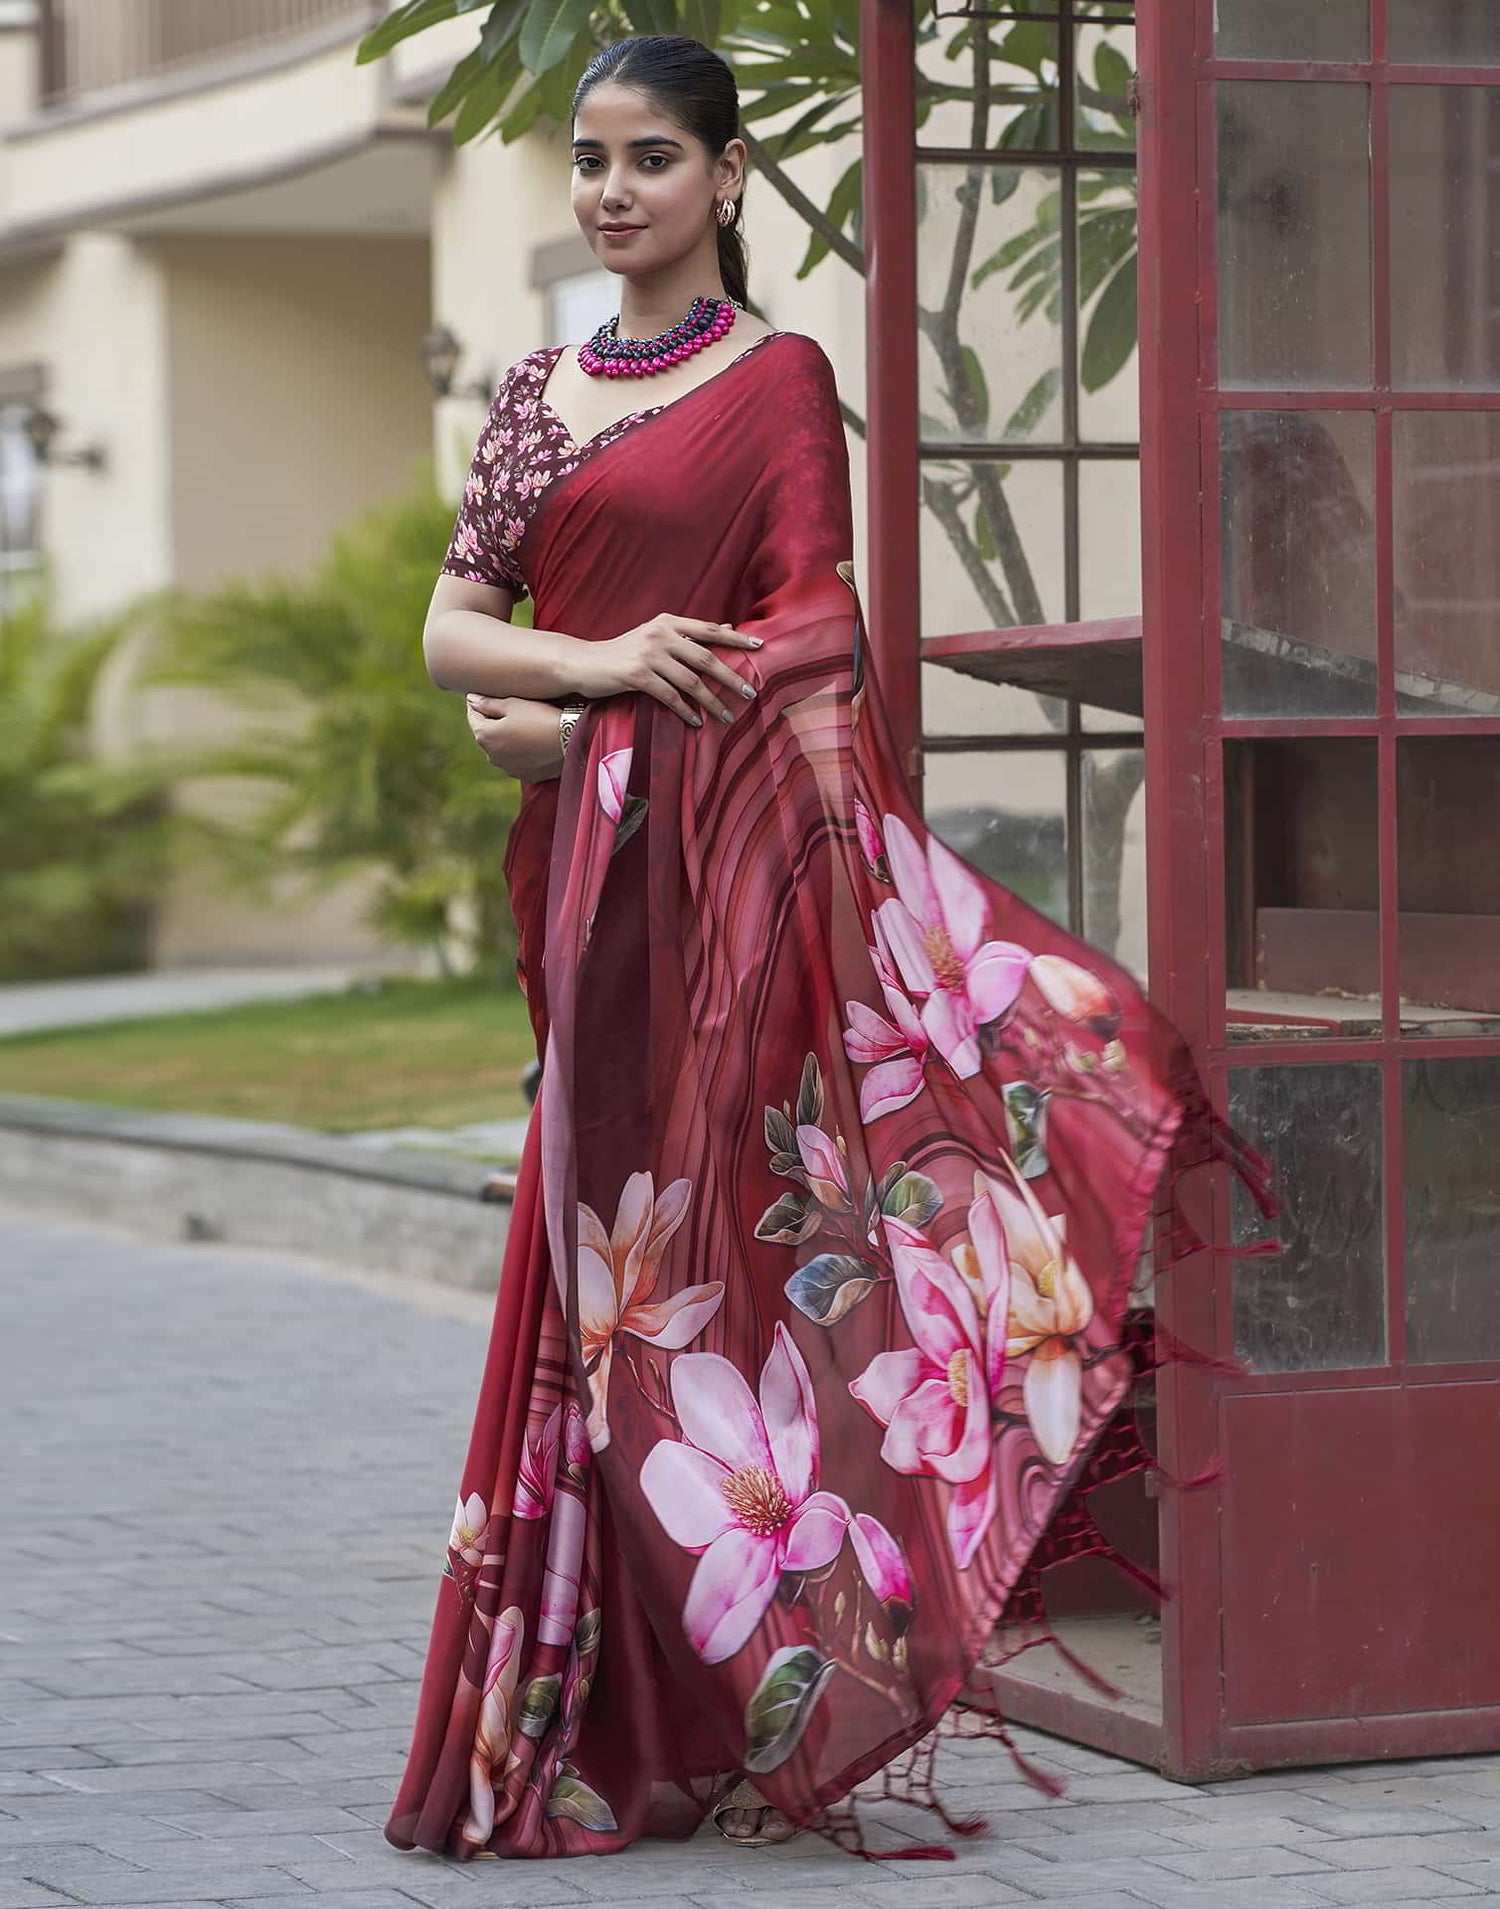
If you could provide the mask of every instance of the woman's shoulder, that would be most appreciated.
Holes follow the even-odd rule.
[[[788,386],[799,387],[804,394],[818,393],[837,398],[837,373],[829,356],[817,339],[801,332],[776,330],[762,341],[765,351],[777,353],[778,390],[785,396]]]
[[[539,390],[544,383],[563,346],[540,346],[511,363],[500,376],[494,392],[494,402],[498,403],[513,393],[525,393],[531,386]]]

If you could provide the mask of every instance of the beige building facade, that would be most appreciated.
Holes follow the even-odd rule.
[[[357,66],[356,42],[385,8],[365,0],[0,0],[0,572],[14,584],[46,560],[62,622],[109,612],[162,585],[204,586],[311,568],[336,533],[366,508],[407,495],[430,459],[454,495],[497,373],[538,344],[578,341],[615,308],[617,280],[598,267],[570,216],[566,130],[537,131],[508,147],[492,136],[460,149],[426,123],[427,101],[476,34],[475,16],[413,38],[389,60]],[[247,904],[196,874],[179,879],[157,927],[158,964],[356,959],[376,953],[359,882],[317,901]],[[796,281],[806,231],[767,186],[752,181],[746,209],[754,297],[773,323],[819,337],[856,408],[862,392],[862,284],[833,262]],[[124,654],[97,715],[102,746],[122,752],[155,735],[234,725],[236,713],[220,699],[139,687]],[[422,342],[440,324],[464,347],[453,396],[434,396]],[[835,149],[808,155],[798,178],[816,196],[848,161]],[[55,427],[45,462],[38,462],[27,420],[40,407]]]

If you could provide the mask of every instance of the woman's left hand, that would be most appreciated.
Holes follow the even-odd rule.
[[[490,764],[523,781],[539,781],[557,778],[561,772],[563,759],[559,731],[560,708],[556,703],[513,697],[493,697],[471,693],[466,696],[466,713],[471,731]]]

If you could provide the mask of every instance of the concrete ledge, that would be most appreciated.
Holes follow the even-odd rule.
[[[494,1291],[507,1232],[513,1179],[486,1164],[370,1147],[287,1125],[169,1114],[42,1097],[0,1095],[0,1200],[31,1211],[110,1222],[152,1238],[214,1240],[285,1249],[473,1291]]]

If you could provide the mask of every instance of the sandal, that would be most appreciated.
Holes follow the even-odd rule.
[[[744,1779],[712,1812],[712,1820],[724,1839],[741,1846],[756,1847],[788,1842],[801,1833],[778,1808],[768,1802],[752,1783]],[[763,1828],[766,1818],[779,1819],[785,1829],[785,1834],[739,1834],[726,1827],[723,1819],[730,1814],[739,1812],[759,1817]]]

